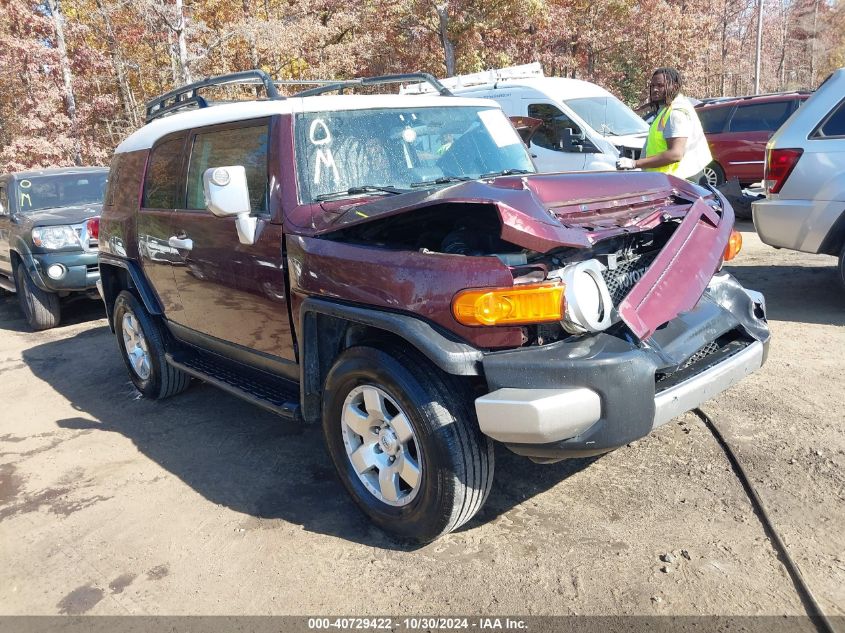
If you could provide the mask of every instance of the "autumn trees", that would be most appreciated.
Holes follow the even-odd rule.
[[[441,76],[540,60],[547,73],[582,78],[600,83],[632,104],[642,98],[648,72],[658,65],[676,65],[684,71],[691,95],[746,94],[754,89],[753,51],[758,0],[0,0],[0,148],[0,171],[39,166],[106,163],[113,147],[143,120],[143,103],[185,81],[258,66],[279,79],[337,78],[422,70]],[[830,70],[845,63],[845,0],[764,0],[764,51],[761,87],[764,91],[815,87]]]

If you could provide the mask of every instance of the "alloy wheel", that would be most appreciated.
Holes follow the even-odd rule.
[[[130,363],[131,368],[140,379],[146,380],[150,377],[151,371],[151,364],[150,355],[146,339],[135,315],[131,311],[127,311],[123,314],[121,326],[124,348]]]

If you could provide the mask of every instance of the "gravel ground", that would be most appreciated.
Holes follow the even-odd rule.
[[[538,466],[497,447],[496,481],[485,509],[463,530],[420,548],[404,547],[368,524],[337,483],[318,430],[290,424],[202,383],[180,396],[158,403],[139,398],[129,382],[99,304],[82,300],[67,308],[64,325],[49,332],[29,333],[12,296],[0,301],[0,614],[310,614],[387,615],[750,614],[787,615],[804,613],[797,594],[721,449],[700,419],[689,413],[641,440],[601,458]],[[767,364],[761,371],[702,407],[720,425],[751,477],[791,553],[827,613],[845,616],[845,443],[842,374],[845,343],[845,293],[837,282],[833,258],[773,250],[759,243],[750,224],[741,224],[746,247],[731,270],[746,286],[765,292],[774,339]]]

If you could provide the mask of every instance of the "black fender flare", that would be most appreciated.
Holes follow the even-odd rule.
[[[39,268],[27,242],[20,235],[16,235],[10,245],[10,251],[16,255],[20,261],[19,265],[23,265],[33,282],[40,290],[51,293],[54,292],[44,282]]]
[[[821,243],[818,252],[824,254],[838,256],[845,245],[845,208],[830,228]]]
[[[126,275],[125,285],[131,290],[135,290],[148,313],[155,316],[161,316],[163,311],[160,301],[145,277],[138,264],[133,261],[107,255],[101,253],[98,258],[100,270],[100,288],[106,309],[110,328],[114,333],[113,318],[113,310],[114,302],[120,290],[124,289],[124,283],[115,283],[115,275],[110,269],[117,268],[125,271]]]
[[[304,420],[314,423],[320,419],[323,383],[337,356],[347,347],[356,343],[350,331],[356,326],[362,327],[368,331],[378,330],[389,335],[395,340],[400,339],[415,349],[446,373],[459,376],[481,376],[483,352],[468,344],[460,341],[428,322],[412,315],[346,304],[318,298],[308,297],[302,303],[299,310],[300,336],[300,393]]]

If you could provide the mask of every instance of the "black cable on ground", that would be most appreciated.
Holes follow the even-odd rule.
[[[819,631],[825,633],[837,633],[830,621],[824,613],[808,585],[805,581],[797,565],[791,557],[784,543],[775,529],[761,498],[757,493],[737,457],[713,420],[700,409],[696,408],[692,411],[700,418],[711,432],[724,452],[733,470],[743,487],[766,534],[772,543],[781,562],[786,569],[793,583],[805,610],[810,619]]]

